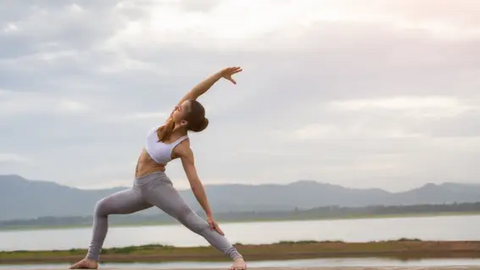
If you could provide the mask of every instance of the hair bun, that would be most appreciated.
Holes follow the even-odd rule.
[[[202,129],[204,129],[208,126],[209,122],[208,118],[204,117],[203,122]]]

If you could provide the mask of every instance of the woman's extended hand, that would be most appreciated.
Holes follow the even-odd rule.
[[[239,67],[229,67],[220,71],[220,75],[224,78],[230,81],[234,84],[236,84],[236,82],[232,77],[232,75],[238,73],[242,71],[243,70]]]
[[[210,216],[207,220],[207,221],[209,225],[211,230],[215,230],[220,234],[223,236],[224,235],[223,231],[219,228],[219,226],[215,220],[211,217]]]

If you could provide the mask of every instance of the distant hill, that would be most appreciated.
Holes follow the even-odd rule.
[[[301,180],[290,184],[241,185],[237,184],[213,185],[205,185],[211,206],[215,212],[276,211],[313,208],[333,205],[349,207],[376,205],[402,205],[474,202],[480,201],[480,185],[472,184],[445,183],[440,185],[430,184],[404,192],[393,193],[378,189],[355,189],[312,181]],[[47,216],[86,216],[91,215],[96,202],[103,197],[120,190],[126,189],[126,187],[96,190],[84,190],[70,187],[46,181],[34,181],[25,179],[17,175],[0,175],[0,220],[25,219]],[[181,190],[180,194],[196,211],[201,209],[190,190]],[[157,209],[150,209],[139,214],[146,214],[158,213]]]

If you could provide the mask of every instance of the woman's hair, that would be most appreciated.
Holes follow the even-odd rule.
[[[207,118],[205,118],[205,110],[203,106],[199,102],[195,100],[189,100],[189,104],[188,111],[185,116],[185,120],[188,122],[187,126],[187,130],[195,132],[199,132],[203,130],[208,126],[209,122]],[[172,133],[175,126],[174,119],[170,117],[167,121],[166,124],[158,128],[157,131],[158,141],[162,142],[169,139]]]

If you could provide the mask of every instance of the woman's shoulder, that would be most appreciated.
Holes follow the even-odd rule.
[[[173,152],[175,155],[175,156],[179,157],[187,155],[189,155],[194,152],[191,150],[190,140],[188,136],[186,136],[185,139],[184,139],[173,148]]]

